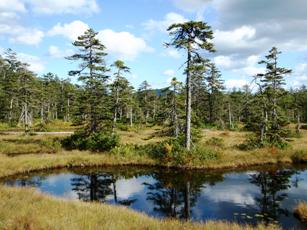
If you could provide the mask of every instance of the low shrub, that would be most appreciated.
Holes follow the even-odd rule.
[[[47,125],[43,123],[39,123],[34,126],[34,131],[39,132],[46,132],[50,131],[47,126]]]
[[[291,157],[291,158],[294,164],[295,163],[303,163],[307,161],[307,151],[299,150],[300,151],[296,151]]]
[[[149,151],[147,147],[146,146],[142,146],[130,144],[125,144],[127,145],[123,145],[117,146],[112,149],[111,148],[110,154],[117,156],[124,157],[128,157],[143,156],[147,156]]]
[[[224,140],[221,138],[213,137],[208,140],[206,142],[207,145],[216,146],[222,148],[224,147]]]
[[[142,147],[146,148],[147,153],[149,153],[149,156],[162,162],[163,163],[171,163],[176,165],[180,165],[201,164],[207,161],[219,159],[220,155],[215,149],[208,148],[204,146],[198,145],[194,145],[190,151],[187,151],[184,145],[184,137],[176,138],[161,142],[157,144],[153,144]]]
[[[192,153],[195,161],[196,160],[201,162],[208,161],[217,160],[221,158],[221,153],[220,153],[214,149],[209,148],[202,146],[198,145],[200,146],[196,146],[192,149]]]
[[[53,153],[54,153],[58,152],[61,148],[61,143],[60,139],[56,138],[54,139],[50,139],[42,140],[40,144],[42,147],[48,149],[48,152]]]
[[[279,149],[284,149],[288,147],[289,147],[289,145],[287,141],[280,138],[275,138],[270,137],[263,141],[260,140],[259,137],[258,137],[254,135],[249,135],[244,143],[243,143],[237,146],[241,150],[246,150],[244,151],[253,150],[258,148],[269,147],[275,147]],[[270,138],[273,141],[269,141]]]
[[[89,134],[85,134],[84,132],[78,132],[62,140],[62,146],[67,149],[71,150],[73,149],[86,150],[97,151],[99,152],[104,151],[108,151],[115,147],[119,145],[119,136],[116,134],[109,133],[103,132],[97,132]]]
[[[118,130],[125,131],[129,131],[130,127],[128,125],[120,123],[119,122],[116,126]]]

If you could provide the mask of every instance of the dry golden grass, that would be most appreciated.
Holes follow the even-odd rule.
[[[226,230],[273,229],[280,229],[276,226],[264,226],[260,225],[256,227],[238,225],[233,223],[219,222],[196,223],[182,222],[175,220],[158,220],[122,207],[108,205],[95,203],[88,203],[77,201],[68,201],[52,198],[46,195],[39,194],[32,189],[26,188],[12,188],[0,187],[0,207],[0,229],[16,230],[53,229],[58,229],[75,230],[82,229],[86,230],[91,229],[163,229],[197,229],[220,230]]]
[[[295,215],[303,222],[307,222],[307,202],[300,202],[296,207],[294,210]]]
[[[220,153],[220,159],[210,160],[197,165],[176,165],[173,163],[164,164],[157,160],[152,159],[147,155],[140,156],[136,154],[118,155],[103,153],[93,153],[86,151],[66,151],[57,146],[53,146],[53,140],[56,136],[32,136],[26,137],[22,135],[0,135],[0,177],[21,173],[52,168],[58,168],[78,166],[130,165],[138,165],[178,167],[211,169],[232,168],[246,167],[265,164],[290,163],[297,159],[307,163],[307,131],[303,130],[301,138],[293,138],[292,147],[285,150],[281,150],[274,148],[268,148],[251,151],[243,151],[236,148],[236,145],[244,141],[246,133],[237,132],[211,131],[204,131],[200,144],[206,146],[206,141],[213,137],[217,137],[224,140],[224,147],[211,147],[217,149]],[[155,129],[145,129],[138,132],[121,132],[123,143],[145,144],[159,141],[166,137],[158,137],[147,139],[159,130]]]
[[[28,188],[12,188],[0,187],[0,228],[9,229],[222,229],[254,229],[249,226],[218,222],[208,222],[204,224],[183,223],[175,220],[157,220],[124,208],[101,204],[64,201],[39,194]],[[44,149],[37,146],[51,147],[47,145],[42,145],[41,142],[52,142],[53,136],[33,136],[27,137],[15,135],[1,135],[0,140],[0,177],[10,176],[15,174],[47,169],[70,167],[125,165],[172,166],[179,166],[170,164],[164,165],[157,161],[146,156],[133,155],[114,155],[106,153],[93,153],[85,151],[67,151],[60,149],[51,154],[45,154]],[[286,150],[266,149],[251,151],[240,151],[234,146],[244,141],[245,133],[216,131],[204,131],[201,144],[206,145],[207,140],[213,137],[223,138],[224,142],[224,147],[216,147],[221,152],[221,159],[209,161],[201,165],[183,165],[178,167],[214,169],[244,167],[263,164],[272,164],[280,162],[292,163],[294,151],[302,150],[302,157],[307,163],[306,144],[307,131],[302,131],[302,138],[294,139],[291,149]],[[120,132],[122,137],[122,143],[141,144],[153,143],[165,139],[161,137],[153,137],[159,130],[151,129],[144,129],[137,132]],[[258,226],[256,229],[278,229],[273,226]],[[9,152],[20,150],[20,155],[12,157]],[[25,154],[36,148],[39,148],[31,154]],[[297,210],[307,210],[300,206]]]
[[[56,135],[58,136],[50,135],[33,135],[26,136],[22,134],[14,134],[12,135],[0,135],[0,154],[5,154],[13,156],[15,155],[28,154],[52,153],[56,153],[60,150],[60,146],[59,143],[55,143],[54,139],[63,137],[66,135]]]
[[[133,131],[118,131],[119,134],[121,138],[121,143],[124,144],[135,144],[142,145],[156,143],[164,140],[168,138],[164,137],[161,137],[159,134],[160,130],[161,132],[161,127],[156,126],[151,128],[145,127],[136,129]]]

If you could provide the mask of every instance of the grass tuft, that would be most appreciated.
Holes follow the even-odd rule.
[[[307,222],[307,202],[302,202],[298,204],[294,210],[294,212],[295,216],[296,216],[303,222]]]

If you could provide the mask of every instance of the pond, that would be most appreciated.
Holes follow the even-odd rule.
[[[114,168],[77,169],[69,171],[55,171],[22,177],[7,179],[4,183],[10,186],[35,186],[38,190],[51,195],[68,199],[87,201],[97,201],[117,205],[123,205],[140,212],[144,212],[151,216],[160,218],[169,217],[183,219],[191,219],[192,221],[223,220],[241,223],[256,224],[261,222],[268,223],[278,223],[284,228],[307,229],[305,225],[299,222],[293,215],[293,208],[300,201],[307,200],[307,168],[285,166],[275,167],[257,168],[247,171],[240,171],[234,172],[228,171],[180,171],[168,169],[154,169],[122,167]]]

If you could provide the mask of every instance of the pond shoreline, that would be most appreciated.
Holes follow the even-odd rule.
[[[249,164],[243,163],[245,164],[231,165],[224,165],[222,164],[218,165],[194,166],[188,166],[168,165],[164,165],[160,163],[155,162],[145,163],[139,162],[141,163],[133,162],[125,162],[105,163],[103,162],[99,163],[83,162],[64,165],[51,165],[47,167],[42,168],[38,166],[37,168],[24,169],[23,171],[19,171],[13,172],[9,174],[3,175],[0,174],[0,179],[4,179],[8,177],[12,177],[25,174],[39,172],[54,170],[67,169],[89,168],[96,167],[119,167],[117,166],[124,167],[139,167],[161,169],[172,169],[182,171],[188,170],[189,171],[202,171],[217,172],[222,171],[247,170],[252,167],[272,166],[273,167],[288,166],[292,167],[298,165],[307,166],[307,162],[303,161],[297,163],[286,160],[284,161],[272,162],[273,161],[263,162],[253,162]]]
[[[254,182],[247,181],[247,177],[259,178],[255,175],[266,175],[273,180],[279,181],[275,175],[283,176],[289,173],[289,175],[295,175],[295,172],[306,172],[306,165],[283,165],[275,165],[259,167],[242,168],[238,170],[233,169],[223,170],[204,171],[196,170],[198,171],[192,170],[187,171],[180,169],[173,170],[173,169],[166,170],[160,167],[137,166],[137,167],[126,166],[118,167],[111,166],[99,167],[75,167],[62,170],[43,171],[36,174],[33,172],[24,176],[10,178],[3,182],[10,187],[13,186],[43,186],[38,191],[44,194],[49,194],[48,186],[50,186],[50,194],[49,196],[55,193],[57,199],[67,199],[65,194],[69,194],[69,197],[74,197],[70,192],[71,188],[76,194],[77,188],[72,189],[70,186],[78,186],[69,181],[75,181],[71,178],[84,178],[84,183],[97,175],[102,184],[98,186],[105,186],[104,183],[108,183],[109,178],[114,178],[120,182],[116,184],[118,201],[140,199],[136,204],[128,208],[143,212],[142,211],[141,205],[144,201],[141,194],[149,194],[144,191],[140,193],[135,193],[126,197],[126,193],[122,186],[119,185],[123,183],[129,187],[127,184],[130,179],[132,184],[139,189],[141,184],[145,187],[141,188],[144,189],[149,185],[141,181],[147,181],[153,185],[156,183],[149,179],[144,178],[155,178],[166,186],[164,192],[171,188],[167,186],[172,185],[172,183],[178,193],[184,192],[184,188],[178,188],[188,181],[191,185],[191,189],[198,192],[197,188],[201,183],[203,184],[212,183],[208,189],[219,197],[221,186],[224,186],[228,194],[237,194],[234,185],[242,183],[245,181],[242,190],[237,191],[240,195],[240,191],[245,191],[249,194],[248,197],[252,196],[256,199],[256,190],[252,191],[249,184]],[[225,207],[235,211],[229,212],[227,219],[218,219],[214,221],[228,221],[232,222],[231,213],[245,213],[245,208],[235,208],[238,201],[232,201],[225,202]],[[201,196],[200,200],[208,199],[205,203],[214,205],[213,198],[206,192],[201,192]],[[247,213],[248,217],[253,217],[257,208],[253,207],[249,207]],[[196,223],[210,221],[210,217],[202,217],[203,219],[193,219],[193,223]],[[107,205],[112,205],[113,203],[112,199],[115,199],[110,192],[111,196],[105,201]],[[288,218],[282,222],[282,226],[285,227],[285,222],[289,226]],[[217,209],[213,208],[215,215],[221,215]],[[89,194],[82,189],[81,195]],[[248,222],[238,222],[243,225],[252,223]],[[227,195],[225,198],[219,198],[221,203],[223,199],[229,199]],[[147,213],[153,218],[157,218],[157,216]],[[62,185],[66,183],[72,183],[71,185]],[[291,199],[293,204],[294,197],[292,195]],[[241,216],[234,216],[235,220]],[[287,209],[292,212],[292,207]],[[125,194],[123,199],[121,194]],[[200,204],[196,205],[200,209]],[[258,214],[253,218],[258,218]],[[13,185],[15,180],[17,184]],[[98,191],[98,189],[94,189],[93,191]],[[289,191],[289,199],[291,193]],[[217,189],[215,194],[214,189]],[[193,183],[193,177],[195,181]],[[127,182],[122,182],[126,180]]]

